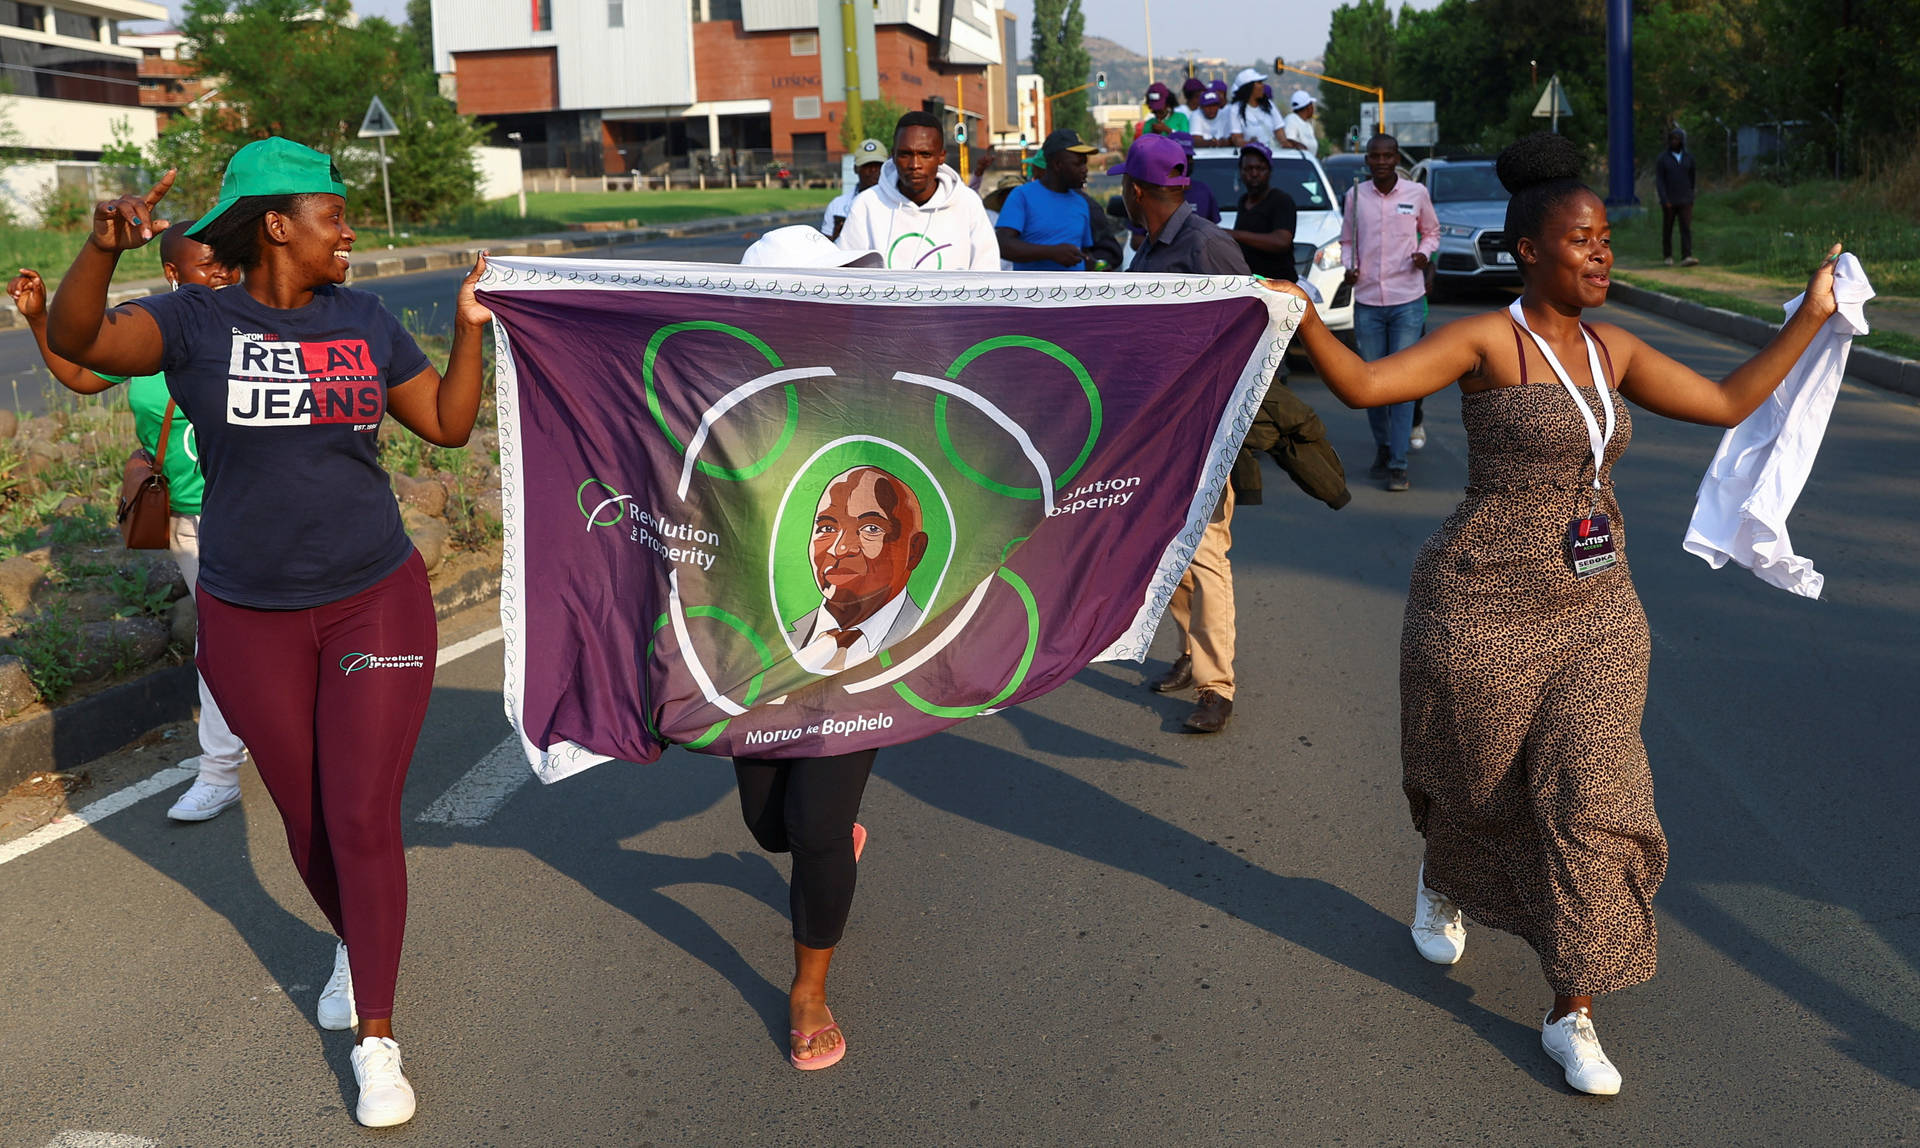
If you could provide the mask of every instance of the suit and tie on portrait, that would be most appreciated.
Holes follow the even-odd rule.
[[[817,505],[811,534],[810,555],[816,583],[824,599],[822,606],[797,620],[787,632],[798,662],[813,674],[833,674],[865,662],[918,627],[925,609],[906,590],[910,577],[925,555],[928,545],[919,499],[908,485],[880,468],[860,465],[830,479]]]

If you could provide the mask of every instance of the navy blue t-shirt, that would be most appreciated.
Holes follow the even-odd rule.
[[[263,609],[304,609],[350,597],[396,571],[412,554],[386,474],[376,460],[376,441],[389,387],[411,379],[431,364],[378,296],[330,285],[320,286],[307,306],[279,310],[257,302],[240,286],[217,291],[195,285],[134,302],[152,314],[162,334],[167,386],[195,431],[205,483],[200,530],[200,584],[211,594],[232,604]]]

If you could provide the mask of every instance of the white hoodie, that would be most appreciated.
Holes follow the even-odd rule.
[[[993,226],[978,194],[961,182],[957,173],[944,164],[938,167],[935,194],[923,205],[916,205],[899,192],[897,167],[890,159],[884,166],[877,185],[854,200],[837,244],[846,250],[881,252],[889,269],[913,271],[951,270],[1000,271],[1000,252]]]

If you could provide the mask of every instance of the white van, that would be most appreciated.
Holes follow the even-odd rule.
[[[1270,186],[1291,195],[1298,209],[1294,250],[1296,273],[1313,285],[1323,301],[1316,306],[1322,320],[1331,330],[1350,330],[1353,322],[1352,292],[1344,283],[1345,271],[1339,238],[1342,222],[1340,200],[1318,160],[1303,150],[1282,148],[1273,153]],[[1210,188],[1221,208],[1221,227],[1231,229],[1237,214],[1235,207],[1244,191],[1239,176],[1239,151],[1229,146],[1196,149],[1193,175]]]

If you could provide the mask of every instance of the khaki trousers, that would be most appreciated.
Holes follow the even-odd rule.
[[[1234,503],[1233,489],[1229,484],[1197,547],[1191,563],[1170,601],[1170,612],[1180,633],[1182,651],[1191,657],[1194,685],[1197,690],[1210,690],[1229,700],[1234,696],[1235,611],[1229,551],[1231,544],[1231,520]]]

